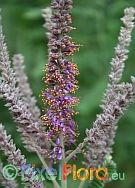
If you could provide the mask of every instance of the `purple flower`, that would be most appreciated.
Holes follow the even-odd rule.
[[[59,147],[54,147],[52,157],[54,160],[58,160],[56,159],[61,160],[62,158],[62,148],[58,146]]]
[[[55,10],[51,18],[52,24],[51,30],[50,28],[51,34],[49,40],[48,45],[50,49],[49,52],[48,63],[45,70],[47,75],[42,80],[50,87],[42,92],[43,102],[50,107],[46,110],[46,114],[41,117],[44,125],[48,126],[48,130],[46,134],[47,138],[51,139],[55,142],[57,146],[53,150],[52,158],[55,160],[62,160],[62,148],[60,144],[60,134],[62,134],[64,138],[64,145],[70,146],[76,142],[75,138],[78,134],[76,128],[76,124],[72,118],[73,115],[78,114],[73,110],[69,108],[75,106],[79,103],[79,99],[70,95],[70,93],[74,93],[78,88],[77,84],[78,82],[74,77],[79,74],[78,70],[77,65],[65,58],[69,56],[79,49],[80,45],[76,44],[77,43],[70,41],[73,39],[67,35],[71,30],[76,29],[67,25],[71,22],[71,16],[68,11],[72,8],[71,3],[72,5],[72,0],[52,0],[52,9],[56,9]]]

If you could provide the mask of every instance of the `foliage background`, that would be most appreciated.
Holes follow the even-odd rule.
[[[79,52],[75,53],[73,59],[78,65],[81,74],[77,77],[80,87],[76,95],[80,97],[80,103],[76,109],[80,113],[74,118],[78,123],[80,134],[78,142],[82,140],[85,135],[85,131],[86,127],[92,127],[92,123],[96,118],[96,114],[100,113],[101,111],[99,106],[108,81],[108,74],[110,71],[110,66],[109,62],[114,55],[114,48],[116,45],[120,27],[122,24],[120,19],[123,15],[123,9],[131,6],[135,7],[134,0],[97,0],[93,1],[87,0],[84,1],[74,0],[74,9],[72,9],[73,26],[77,28],[75,31],[72,31],[71,35],[76,42],[83,45]],[[45,34],[45,29],[41,26],[44,24],[44,20],[41,15],[41,9],[50,6],[50,0],[35,0],[31,1],[23,0],[1,0],[0,5],[2,17],[3,30],[6,37],[6,41],[11,59],[14,53],[22,53],[25,57],[26,72],[28,76],[31,87],[38,101],[37,103],[41,110],[43,106],[41,99],[39,96],[41,90],[44,86],[42,79],[44,72],[42,72],[44,66],[47,62],[47,40]],[[117,171],[122,174],[125,173],[125,180],[121,180],[113,181],[105,186],[107,188],[111,188],[115,187],[124,188],[135,188],[135,108],[135,104],[133,104],[121,119],[118,124],[118,129],[115,140],[113,158],[117,165]],[[17,147],[21,148],[22,152],[27,155],[28,163],[32,164],[33,163],[40,167],[42,167],[34,153],[29,153],[23,148],[23,144],[21,143],[20,134],[16,130],[16,125],[13,121],[6,107],[4,107],[5,102],[0,100],[0,120],[6,127],[7,132],[12,135],[15,143],[17,143]],[[135,75],[135,52],[134,54],[135,46],[135,29],[132,34],[132,42],[130,48],[130,52],[128,61],[126,61],[126,67],[122,81],[126,82],[130,82],[130,75]],[[70,181],[69,187],[78,186],[78,181]],[[77,163],[77,168],[82,167],[80,160],[84,158],[81,157],[73,163]],[[5,161],[4,165],[8,164],[0,151],[0,157]],[[47,187],[49,188],[49,183]]]

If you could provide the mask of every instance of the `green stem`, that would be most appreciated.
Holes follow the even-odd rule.
[[[86,180],[81,180],[81,181],[78,188],[83,188],[84,184]],[[83,177],[84,177],[85,173],[84,171]]]
[[[57,145],[51,140],[48,141],[50,142],[52,146],[56,147]]]
[[[84,184],[86,180],[81,180],[81,181],[78,188],[83,188]],[[85,176],[85,172],[84,170],[83,177]],[[88,170],[88,166],[86,169]]]
[[[78,153],[78,151],[84,147],[86,143],[84,142],[82,143],[80,143],[76,149],[66,157],[64,161],[65,163],[66,164],[74,155]]]
[[[39,152],[38,151],[36,152],[40,160],[45,168],[46,169],[48,169],[48,166],[43,158]],[[54,186],[54,188],[60,188],[60,187],[56,180],[52,180],[52,182]],[[62,188],[63,188],[63,187],[62,186]]]

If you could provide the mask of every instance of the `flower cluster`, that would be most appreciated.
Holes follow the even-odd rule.
[[[68,26],[71,22],[72,19],[70,14],[68,13],[71,8],[72,0],[53,0],[52,3],[52,9],[56,9],[51,18],[52,24],[50,28],[51,33],[49,37],[49,41],[48,45],[50,49],[49,57],[48,62],[45,69],[46,75],[43,79],[46,85],[51,86],[44,91],[42,91],[43,103],[49,105],[49,109],[47,109],[45,114],[41,117],[44,125],[49,127],[47,134],[47,138],[55,141],[56,147],[54,148],[52,158],[62,160],[62,148],[60,144],[61,140],[60,137],[61,133],[64,137],[64,144],[69,146],[75,143],[75,136],[77,135],[76,124],[71,116],[78,113],[70,108],[78,104],[79,99],[70,95],[69,93],[74,93],[78,89],[77,82],[74,77],[79,74],[79,72],[76,64],[65,58],[68,56],[72,56],[74,52],[78,50],[80,45],[79,45],[74,42],[72,42],[72,38],[68,36],[68,33],[75,28]]]

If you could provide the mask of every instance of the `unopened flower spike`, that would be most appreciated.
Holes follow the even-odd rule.
[[[45,69],[46,75],[43,80],[48,87],[45,91],[42,91],[42,96],[44,104],[50,107],[46,110],[46,114],[41,117],[42,121],[43,121],[43,125],[48,126],[48,130],[46,134],[47,138],[52,140],[56,145],[53,150],[51,157],[55,160],[61,160],[63,156],[64,145],[70,146],[76,143],[76,138],[75,138],[78,134],[77,130],[77,126],[75,122],[72,118],[73,114],[74,115],[78,113],[70,108],[78,104],[79,100],[77,97],[73,97],[70,93],[74,93],[78,88],[77,84],[78,82],[74,77],[79,74],[79,72],[76,64],[69,60],[68,56],[70,56],[79,49],[80,45],[72,42],[72,38],[68,36],[69,32],[75,28],[68,26],[72,22],[72,18],[68,11],[72,8],[72,0],[52,0],[52,8],[53,12],[51,17],[52,27],[50,27],[51,34],[49,36],[49,40],[48,45],[50,49],[49,51],[48,62]]]

